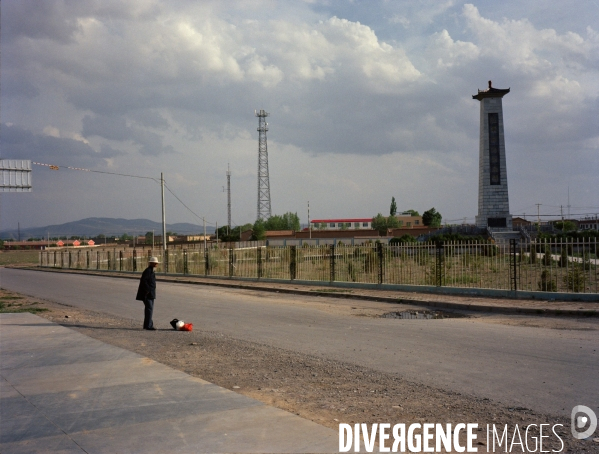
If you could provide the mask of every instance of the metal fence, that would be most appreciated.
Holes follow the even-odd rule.
[[[511,241],[502,245],[482,242],[408,243],[387,245],[376,243],[357,245],[336,245],[271,247],[258,245],[238,248],[170,249],[164,254],[149,250],[142,251],[127,249],[66,249],[40,252],[40,266],[76,269],[140,272],[147,266],[148,257],[153,254],[162,258],[157,271],[172,274],[329,282],[345,282],[491,289],[506,290],[578,293],[599,293],[598,258],[597,239],[582,241]]]

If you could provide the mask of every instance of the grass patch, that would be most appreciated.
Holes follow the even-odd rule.
[[[1,298],[0,296],[0,300],[13,300],[22,299],[25,297],[17,296],[2,296]]]
[[[0,266],[11,265],[37,265],[39,262],[39,250],[20,250],[18,251],[0,251]]]
[[[0,308],[0,313],[30,313],[34,314],[48,311],[49,310],[45,308],[41,308],[31,307],[25,308],[21,307],[17,308],[13,307],[14,308]]]
[[[45,308],[35,307],[31,307],[38,304],[38,302],[31,303],[29,306],[24,307],[22,303],[16,303],[16,304],[0,302],[0,313],[23,313],[28,312],[32,314],[49,311]]]

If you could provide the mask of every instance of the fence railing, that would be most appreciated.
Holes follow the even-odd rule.
[[[172,274],[329,282],[342,282],[492,289],[503,290],[579,293],[599,293],[599,264],[597,239],[581,241],[514,241],[503,244],[483,242],[463,242],[343,245],[297,246],[275,247],[261,245],[239,248],[213,248],[205,250],[170,249],[165,252],[110,249],[68,249],[40,252],[40,267],[132,272],[141,272],[147,265],[148,255],[158,255],[162,259],[157,271]]]

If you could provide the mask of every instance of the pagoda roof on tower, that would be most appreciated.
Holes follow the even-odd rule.
[[[510,92],[510,88],[506,89],[500,89],[492,87],[492,83],[490,80],[488,89],[484,90],[479,89],[477,94],[473,95],[473,99],[482,100],[483,98],[502,97]]]

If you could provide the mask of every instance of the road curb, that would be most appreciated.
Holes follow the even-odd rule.
[[[537,308],[517,306],[515,307],[478,304],[470,304],[447,301],[436,301],[412,299],[403,297],[392,298],[392,297],[369,295],[360,295],[348,293],[336,293],[286,288],[273,286],[243,285],[243,281],[229,282],[216,282],[197,281],[174,276],[170,277],[157,275],[157,281],[184,284],[201,285],[249,290],[263,291],[275,293],[279,293],[337,298],[342,299],[351,299],[372,301],[396,304],[400,303],[453,310],[512,314],[587,317],[599,317],[599,310],[579,309],[567,309]],[[24,268],[20,267],[13,267],[17,269],[24,269],[36,271],[72,274],[129,279],[139,280],[139,273],[123,274],[127,272],[100,272],[33,267]]]

